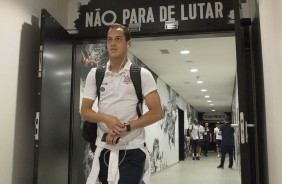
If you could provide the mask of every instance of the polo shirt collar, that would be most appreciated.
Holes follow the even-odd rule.
[[[132,63],[130,59],[128,59],[125,65],[121,70],[122,71],[129,71],[130,69],[130,67]],[[110,62],[110,61],[107,62],[106,73],[112,72],[109,70]]]

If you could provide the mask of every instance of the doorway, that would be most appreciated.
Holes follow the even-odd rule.
[[[226,113],[230,115],[233,109],[237,109],[236,104],[233,100],[237,97],[236,90],[237,86],[233,85],[236,83],[236,52],[234,32],[220,34],[189,36],[185,35],[179,36],[172,36],[147,38],[133,38],[132,45],[129,51],[138,58],[147,66],[154,71],[159,78],[164,81],[175,91],[191,105],[198,115],[206,113],[217,114]],[[240,166],[239,160],[235,159],[234,164],[236,167],[237,181],[239,180]],[[191,124],[191,119],[186,118],[184,130]],[[186,49],[191,53],[182,56],[179,52]],[[210,152],[215,153],[214,142],[212,140]],[[181,136],[179,135],[179,151],[181,150]],[[198,69],[198,72],[191,72],[190,69]],[[218,162],[212,167],[216,170],[216,166],[220,163]],[[179,125],[179,133],[181,133],[181,125]],[[179,152],[179,161],[181,159],[181,153]],[[238,157],[240,159],[240,154],[237,149]],[[216,123],[218,121],[214,121],[211,126]],[[196,83],[201,80],[203,83]],[[200,90],[206,89],[205,92]],[[193,158],[187,157],[188,160]],[[236,115],[236,111],[232,114]],[[239,136],[235,136],[237,140]],[[193,162],[190,164],[198,164]],[[232,104],[235,107],[232,109]],[[188,113],[185,108],[185,113]],[[214,126],[211,130],[212,133]],[[212,156],[218,156],[215,154]],[[205,159],[203,157],[201,161]]]
[[[170,78],[174,76],[175,74],[175,72],[171,72],[171,69],[173,68],[168,68],[168,72],[167,70],[166,73],[171,74],[170,77]],[[154,54],[152,55],[149,54],[148,50],[149,51],[151,51],[147,48],[143,49],[147,51],[147,54],[147,55],[154,56]],[[161,79],[164,78],[163,74],[161,73],[160,72],[159,76]],[[173,62],[177,62],[175,60],[175,58],[173,58],[169,61]],[[177,85],[175,86],[171,85],[171,87],[174,87],[172,88],[177,89]],[[162,49],[161,51],[165,53],[166,51],[166,49]],[[188,60],[185,62],[190,63],[191,63],[191,60]],[[187,37],[191,38],[192,41],[193,37],[192,35],[192,37],[190,36]],[[190,84],[189,80],[188,82],[187,80],[186,84]],[[162,62],[161,65],[157,65],[160,66],[164,65]],[[176,71],[177,74],[179,70],[180,72],[180,69]],[[240,37],[236,38],[239,39],[240,39]],[[243,118],[242,121],[244,124]],[[191,88],[189,89],[193,89],[195,88]],[[237,110],[235,111],[239,113]],[[177,64],[174,65],[177,66]],[[239,120],[239,118],[237,118],[238,120]],[[176,38],[171,38],[174,39]],[[174,143],[176,142],[171,142]],[[196,98],[198,98],[197,96]],[[240,117],[240,121],[241,119]]]

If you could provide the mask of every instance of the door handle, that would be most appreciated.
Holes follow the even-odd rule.
[[[240,127],[240,132],[241,144],[244,144],[245,142],[245,130],[244,121],[245,123],[244,118],[244,113],[242,112],[240,112],[240,118],[239,116],[240,120],[240,123],[239,121]]]
[[[242,112],[240,112],[240,128],[241,142],[242,144],[247,143],[248,143],[248,128],[254,128],[255,126],[255,124],[248,124],[248,122],[244,120],[244,113]]]
[[[253,124],[247,124],[247,126],[248,128],[253,127],[255,127],[255,125]]]
[[[239,124],[231,124],[230,126],[234,128],[239,128]]]
[[[246,143],[248,143],[248,128],[253,128],[256,126],[253,124],[248,124],[246,120],[245,125],[245,129],[246,137],[245,135],[246,139]]]

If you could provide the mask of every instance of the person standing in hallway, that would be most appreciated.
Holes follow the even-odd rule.
[[[220,123],[218,122],[217,121],[216,128],[214,128],[214,141],[216,144],[217,157],[219,158],[220,156],[220,149],[221,145],[222,137],[223,136],[219,135],[220,127]]]
[[[200,160],[200,152],[199,137],[200,139],[199,127],[200,127],[197,119],[194,119],[192,122],[194,123],[189,127],[190,141],[192,152],[192,156],[193,160]]]
[[[203,150],[204,146],[204,136],[203,138],[204,130],[204,126],[203,128],[202,124],[199,123],[199,150],[200,148],[199,154],[200,152],[199,156],[200,158],[202,154],[204,149]]]
[[[233,164],[233,159],[234,141],[234,128],[231,127],[230,118],[231,117],[227,116],[225,118],[225,123],[220,127],[220,131],[219,134],[222,135],[221,152],[221,161],[219,166],[217,167],[220,168],[224,168],[224,165],[226,153],[228,153],[229,157],[229,168],[232,168]]]
[[[209,145],[212,139],[210,130],[209,125],[210,124],[206,122],[204,127],[204,131],[203,136],[204,143],[203,147],[204,148],[203,150],[205,158],[206,156],[207,158],[208,154]]]
[[[96,149],[91,171],[86,184],[92,184],[96,183],[109,184],[119,183],[126,184],[136,184],[141,182],[146,183],[150,183],[150,170],[149,165],[150,157],[148,151],[146,151],[145,136],[145,127],[154,123],[162,118],[162,109],[156,83],[151,73],[146,68],[141,68],[140,74],[141,78],[142,94],[149,110],[139,118],[136,110],[138,103],[138,99],[130,75],[130,69],[132,62],[127,57],[127,51],[131,44],[130,34],[127,28],[119,24],[114,24],[109,27],[107,35],[107,48],[109,55],[109,61],[107,62],[105,74],[100,90],[100,96],[98,105],[99,111],[97,112],[92,109],[93,104],[97,98],[96,73],[96,68],[92,68],[87,77],[83,94],[81,109],[81,115],[84,120],[97,123],[98,128],[97,130]]]

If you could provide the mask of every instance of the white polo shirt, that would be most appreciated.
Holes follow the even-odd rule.
[[[204,131],[205,131],[203,126],[201,124],[199,127],[199,137],[200,135],[199,139],[203,139],[203,135]]]
[[[136,107],[138,100],[133,84],[130,77],[130,65],[133,63],[128,59],[126,64],[118,73],[114,73],[108,70],[110,63],[108,60],[104,79],[100,88],[100,99],[98,104],[99,112],[114,116],[118,118],[122,122],[128,122],[138,118]],[[145,68],[141,68],[141,81],[142,93],[144,97],[151,92],[157,90],[157,86],[153,77],[151,73]],[[83,98],[95,100],[97,96],[96,91],[96,80],[95,78],[96,68],[92,68],[86,79],[85,88],[83,94]],[[120,140],[119,144],[130,143],[140,143],[145,141],[145,132],[144,127],[140,129],[136,129],[131,131],[126,135],[122,139],[122,143]],[[105,123],[98,123],[97,138],[100,140],[103,134],[108,132],[108,129]]]
[[[191,126],[190,124],[189,130],[191,130],[191,135],[193,140],[198,140],[199,138],[199,125],[192,124]]]
[[[216,140],[222,140],[222,135],[217,134],[219,133],[219,129],[217,126],[215,129],[214,127],[214,132]]]

